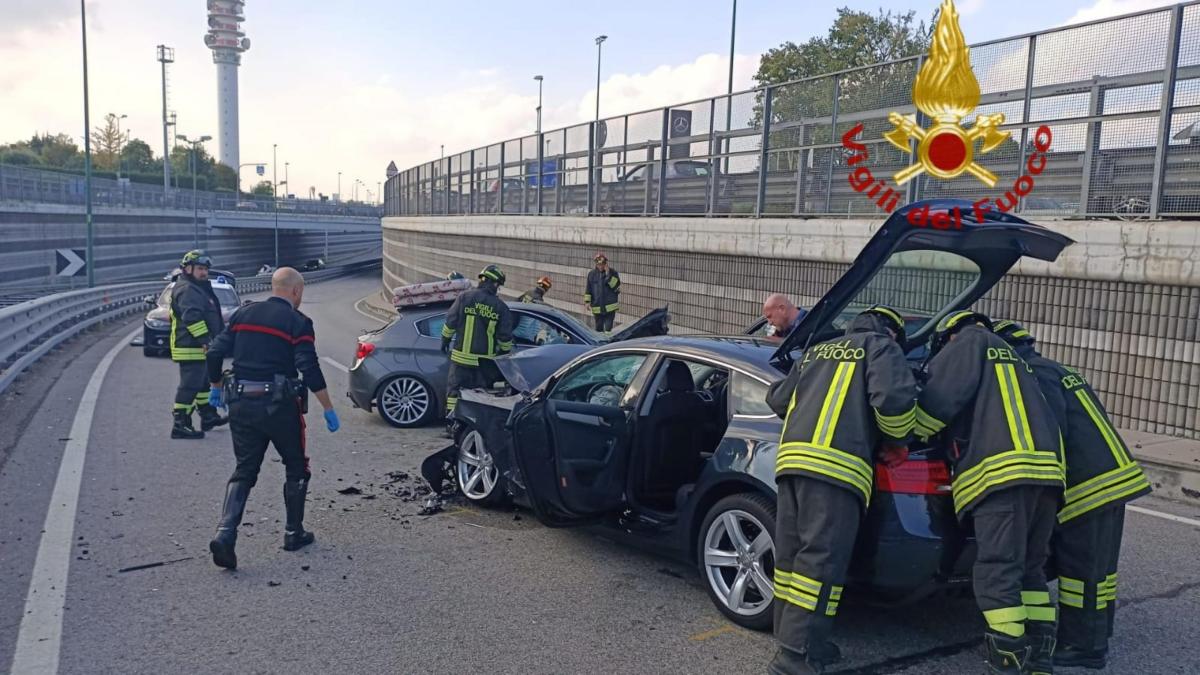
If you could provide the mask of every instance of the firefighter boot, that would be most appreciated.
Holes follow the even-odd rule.
[[[235,548],[238,527],[240,524],[251,487],[249,483],[238,481],[230,481],[228,485],[222,512],[215,537],[210,542],[210,550],[212,554],[214,565],[230,569],[236,569],[237,563]]]
[[[171,439],[202,439],[205,435],[203,431],[195,430],[192,424],[191,415],[189,411],[185,410],[174,410],[174,420],[171,435]]]
[[[1095,670],[1103,670],[1106,666],[1108,648],[1089,650],[1081,649],[1065,644],[1061,644],[1053,655],[1053,661],[1056,666],[1062,667],[1083,668]]]
[[[216,427],[224,425],[228,423],[229,419],[220,415],[216,407],[209,404],[203,404],[198,406],[198,410],[201,418],[201,431],[208,431]]]
[[[1050,622],[1030,621],[1027,625],[1027,635],[1030,645],[1030,654],[1026,666],[1026,671],[1031,675],[1052,675],[1054,671],[1056,639],[1056,625]]]
[[[810,660],[807,654],[786,649],[781,647],[777,651],[774,657],[768,666],[768,675],[819,675],[825,671],[821,665]]]
[[[289,479],[284,484],[284,494],[286,514],[286,522],[283,549],[289,551],[295,551],[314,542],[315,538],[312,533],[304,530],[303,523],[305,505],[308,483],[308,479],[296,480]]]
[[[985,643],[987,672],[991,675],[1021,675],[1028,672],[1026,666],[1030,652],[1030,643],[1026,637],[1012,637],[1001,633],[987,632],[985,636]]]

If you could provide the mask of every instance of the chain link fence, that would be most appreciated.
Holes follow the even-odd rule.
[[[884,140],[889,113],[916,114],[920,123],[929,124],[912,104],[911,89],[924,55],[901,60],[607,119],[505,141],[416,166],[387,180],[384,216],[488,214],[607,215],[812,216],[875,214],[875,204],[853,192],[841,136],[860,122],[865,127],[858,140],[869,147],[868,167],[877,178],[890,177],[913,159]],[[1000,178],[996,190],[1009,190],[1032,152],[1034,131],[1044,124],[1053,131],[1053,144],[1035,191],[1020,202],[1018,213],[1136,220],[1200,216],[1200,1],[985,43],[971,47],[972,64],[982,92],[979,107],[961,123],[968,128],[978,115],[1003,113],[1011,138],[979,160]],[[979,197],[981,185],[966,174],[949,182],[920,176],[901,188],[903,201],[941,197]]]

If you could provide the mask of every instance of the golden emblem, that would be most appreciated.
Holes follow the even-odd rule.
[[[884,134],[884,138],[901,151],[911,153],[910,141],[917,141],[916,162],[894,174],[894,181],[901,186],[924,171],[940,179],[953,179],[966,171],[991,188],[997,184],[998,176],[974,161],[974,141],[982,139],[980,154],[987,154],[1009,139],[1010,133],[997,128],[1004,123],[1004,113],[978,115],[973,126],[967,130],[959,122],[975,109],[980,100],[980,88],[970,66],[969,51],[962,33],[953,0],[943,0],[929,53],[914,81],[913,100],[919,110],[935,121],[928,131],[918,124],[914,115],[888,114],[894,129]]]

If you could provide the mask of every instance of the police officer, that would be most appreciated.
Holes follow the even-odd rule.
[[[549,291],[552,286],[551,279],[547,276],[542,276],[537,279],[535,287],[521,296],[519,301],[523,303],[544,303],[544,296]]]
[[[1077,370],[1062,365],[1041,355],[1036,348],[1034,336],[1017,322],[1006,320],[997,322],[993,328],[1031,366],[1062,431],[1066,470],[1065,502],[1058,514],[1058,526],[1051,542],[1051,554],[1058,570],[1059,602],[1058,644],[1052,658],[1056,666],[1104,669],[1116,610],[1117,566],[1123,530],[1125,504],[1152,491],[1148,480],[1113,426],[1095,392]]]
[[[315,348],[315,336],[312,321],[299,311],[305,284],[299,272],[289,267],[281,267],[271,275],[272,298],[240,308],[231,318],[229,328],[212,343],[207,355],[208,378],[212,384],[211,397],[218,400],[222,397],[222,366],[225,356],[233,356],[233,376],[226,386],[236,467],[228,483],[222,513],[215,538],[209,543],[215,565],[232,569],[237,565],[235,549],[238,528],[249,493],[256,482],[268,444],[273,444],[285,467],[284,495],[286,518],[283,548],[291,552],[314,542],[314,535],[303,528],[306,493],[311,476],[306,449],[305,413],[307,406],[307,391],[311,391],[322,405],[328,430],[335,433],[340,425],[328,393]]]
[[[171,439],[198,439],[204,437],[204,432],[228,422],[210,402],[205,373],[205,353],[209,344],[224,329],[220,305],[209,280],[210,257],[200,250],[191,250],[184,255],[180,264],[181,272],[177,275],[171,292],[170,311],[170,350],[172,359],[179,364],[180,377],[173,408],[173,423]],[[196,430],[193,426],[191,416],[193,409],[199,409],[202,429]]]
[[[498,297],[498,291],[507,278],[497,265],[488,265],[478,275],[478,287],[458,296],[449,311],[442,332],[442,351],[450,354],[450,366],[448,375],[446,408],[448,413],[454,411],[461,389],[486,388],[494,382],[498,373],[490,361],[492,357],[511,351],[513,346],[513,317],[506,303]]]
[[[818,673],[840,656],[839,649],[829,641],[859,524],[871,498],[874,480],[873,464],[876,447],[882,440],[881,460],[890,465],[899,465],[907,456],[907,442],[915,421],[916,382],[904,355],[904,323],[891,308],[875,306],[857,316],[843,337],[810,347],[784,380],[772,386],[766,401],[785,422],[777,456],[778,510],[775,543],[775,633],[781,647],[768,668],[772,675]]]
[[[989,627],[984,635],[989,673],[1052,673],[1048,656],[1053,652],[1056,613],[1048,594],[1044,569],[1064,480],[1058,427],[1054,414],[1041,394],[1034,371],[1011,347],[991,331],[991,321],[982,314],[965,310],[949,314],[938,323],[932,341],[926,381],[916,413],[917,434],[926,438],[942,432],[953,468],[952,494],[959,519],[973,518],[977,549],[973,578],[976,600]]]
[[[609,266],[607,256],[599,251],[594,257],[594,267],[587,275],[584,297],[585,310],[593,315],[595,323],[595,330],[599,332],[611,332],[616,313],[619,309],[619,298],[621,281],[617,271]]]

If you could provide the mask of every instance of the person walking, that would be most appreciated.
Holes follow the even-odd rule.
[[[205,354],[209,344],[224,328],[219,301],[209,281],[209,271],[212,265],[211,258],[202,250],[190,250],[183,257],[171,291],[169,345],[171,357],[179,366],[179,382],[174,400],[171,439],[202,439],[205,432],[228,422],[210,402],[208,388],[205,378]],[[199,410],[201,421],[200,431],[194,428],[192,422],[192,410]]]
[[[595,323],[595,331],[603,333],[611,332],[616,314],[619,309],[619,297],[621,290],[621,280],[616,270],[611,267],[605,254],[599,251],[594,257],[594,268],[588,272],[585,285],[584,302],[585,310],[593,316]]]

